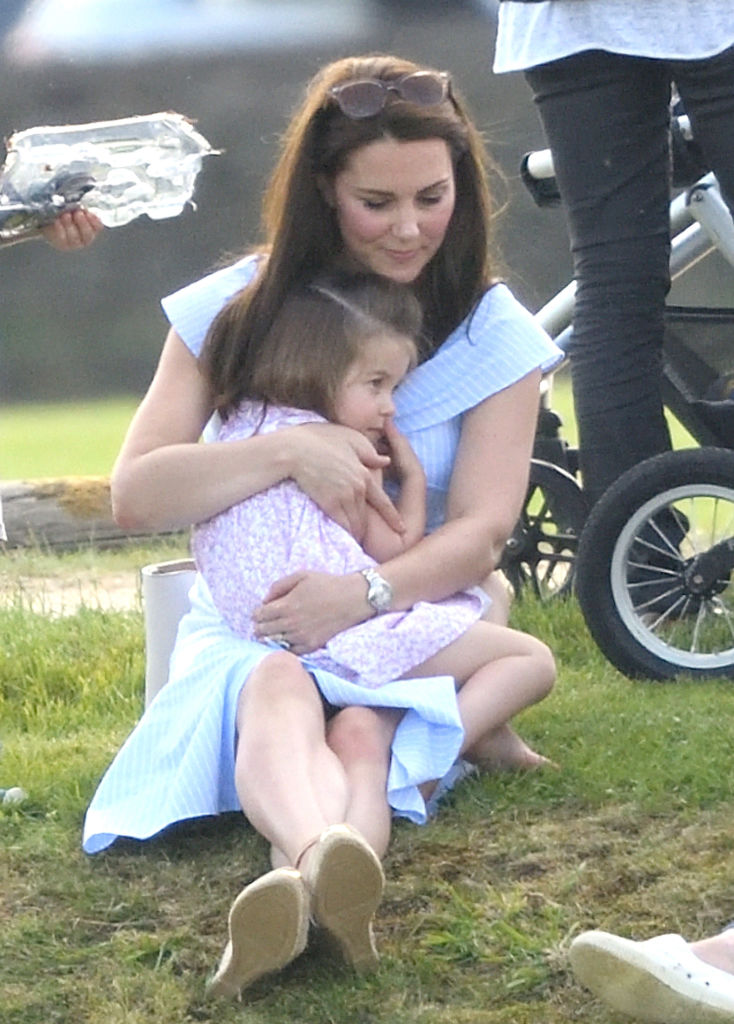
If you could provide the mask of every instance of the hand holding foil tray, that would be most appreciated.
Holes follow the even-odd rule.
[[[218,153],[182,114],[166,112],[87,124],[32,128],[13,134],[7,142],[6,160],[0,171],[0,246],[38,236],[39,230],[65,212],[82,206],[98,215],[104,225],[115,228],[145,214],[154,220],[177,216],[192,200],[195,182],[204,156]]]

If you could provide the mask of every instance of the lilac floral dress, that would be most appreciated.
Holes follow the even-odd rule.
[[[252,615],[273,582],[299,570],[321,571],[341,575],[376,565],[349,533],[328,516],[291,480],[286,480],[239,503],[199,525],[194,531],[193,554],[218,610],[235,634],[253,641]],[[407,611],[383,614],[348,629],[329,640],[324,647],[304,657],[307,666],[325,669],[351,682],[372,688],[394,681],[463,634],[481,616],[482,602],[476,594],[462,593],[437,602],[419,602]],[[222,427],[218,440],[237,440],[309,422],[325,422],[319,415],[302,410],[244,402]]]

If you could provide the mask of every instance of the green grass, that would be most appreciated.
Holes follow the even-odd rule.
[[[240,887],[267,867],[265,844],[236,816],[188,825],[144,844],[123,843],[90,860],[78,848],[84,810],[103,771],[142,711],[144,664],[142,611],[108,612],[92,605],[62,619],[40,614],[28,597],[29,581],[137,572],[146,562],[182,556],[186,545],[180,538],[147,547],[63,555],[32,550],[4,553],[1,584],[9,598],[0,610],[0,786],[22,785],[30,794],[25,804],[0,807],[0,991],[6,1024],[186,1024],[190,1022],[270,1024],[555,1024],[572,1021],[612,1024],[617,1021],[575,984],[567,969],[566,952],[574,933],[597,926],[635,936],[679,929],[692,938],[715,930],[734,915],[729,867],[734,849],[730,771],[734,691],[729,683],[631,684],[612,669],[593,646],[573,601],[542,607],[528,601],[515,606],[515,623],[547,640],[558,654],[559,682],[551,698],[520,717],[520,732],[562,767],[541,774],[485,777],[467,782],[450,798],[438,820],[424,830],[398,822],[386,866],[388,885],[376,927],[383,960],[376,976],[356,979],[314,942],[306,955],[279,976],[256,985],[243,1004],[215,1003],[206,998],[205,984],[226,939],[226,910]],[[108,474],[135,405],[134,398],[50,406],[19,406],[4,410],[3,478]],[[571,443],[576,437],[567,379],[557,379],[553,399]],[[676,428],[676,445],[688,443]]]
[[[571,446],[578,446],[578,430],[573,407],[570,374],[565,366],[559,373],[554,376],[552,383],[551,406],[560,416],[562,420],[561,434]],[[671,434],[673,448],[693,447],[697,444],[690,434],[670,412],[666,409],[666,416]]]
[[[30,404],[5,407],[2,413],[3,448],[0,458],[0,477],[7,480],[80,475],[108,475],[138,401],[135,396],[92,401],[49,404]],[[573,445],[577,444],[577,429],[573,413],[569,376],[565,371],[556,376],[553,387],[552,407],[561,415],[563,422],[562,435]],[[673,418],[669,417],[675,447],[688,447],[694,443],[686,431]]]
[[[108,475],[138,401],[134,396],[94,401],[6,406],[2,413],[3,444],[0,459],[0,474],[5,480],[84,475]]]
[[[550,642],[559,662],[559,682],[549,699],[522,715],[517,726],[528,740],[560,764],[560,770],[524,775],[487,776],[466,782],[447,801],[438,819],[425,829],[399,822],[385,866],[389,882],[376,927],[382,960],[376,975],[356,979],[315,942],[291,968],[251,989],[244,1003],[213,1002],[206,998],[205,982],[225,943],[227,907],[238,890],[266,867],[266,845],[236,816],[188,825],[144,844],[122,843],[91,859],[78,849],[83,813],[100,775],[142,710],[144,663],[141,612],[109,613],[90,608],[60,620],[29,612],[20,591],[0,616],[0,786],[21,785],[30,793],[25,805],[0,807],[0,986],[5,1024],[295,1024],[620,1024],[574,982],[567,968],[566,951],[574,933],[594,925],[638,937],[675,929],[697,938],[734,918],[731,753],[734,737],[734,687],[726,682],[631,683],[610,667],[591,643],[575,603],[518,603],[514,622]],[[109,568],[111,556],[80,553],[73,556],[14,556],[5,585],[31,575]],[[115,552],[113,566],[137,567],[157,556],[155,550]]]

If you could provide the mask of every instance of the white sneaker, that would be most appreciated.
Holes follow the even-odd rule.
[[[591,931],[579,935],[572,943],[569,953],[571,966],[576,979],[607,1005],[638,1020],[659,1024],[721,1024],[734,1022],[734,975],[709,965],[694,954],[685,940],[678,934],[666,934],[641,942],[632,941],[603,931]]]

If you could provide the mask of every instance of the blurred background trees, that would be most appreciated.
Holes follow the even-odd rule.
[[[158,300],[258,241],[261,189],[275,158],[278,138],[308,79],[324,61],[357,52],[391,51],[452,72],[505,176],[497,185],[505,209],[497,223],[509,284],[533,310],[569,279],[570,263],[562,214],[537,210],[518,180],[521,154],[544,143],[528,90],[521,75],[493,76],[491,69],[497,6],[495,0],[106,0],[3,0],[0,10],[0,131],[3,135],[42,124],[80,123],[171,109],[188,116],[222,155],[207,158],[196,189],[196,209],[170,220],[153,223],[146,218],[107,232],[87,251],[64,256],[33,240],[0,251],[0,396],[5,402],[92,397],[143,392],[154,368],[166,328]]]

